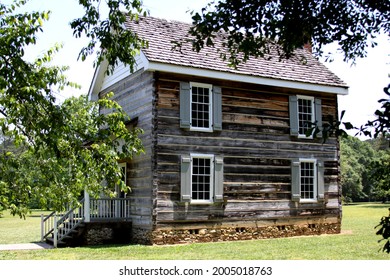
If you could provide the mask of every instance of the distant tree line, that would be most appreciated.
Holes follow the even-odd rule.
[[[342,193],[343,199],[345,203],[367,201],[381,201],[383,202],[390,201],[390,175],[388,171],[390,166],[390,157],[389,138],[381,136],[375,139],[363,141],[356,137],[349,136],[340,138],[341,181]]]

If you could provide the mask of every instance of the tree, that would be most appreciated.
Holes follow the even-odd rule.
[[[144,149],[138,137],[140,130],[127,130],[126,124],[129,119],[117,103],[111,100],[112,94],[92,103],[85,97],[67,99],[62,105],[57,103],[55,93],[69,86],[77,86],[66,78],[67,67],[51,66],[52,57],[60,50],[60,46],[55,46],[33,62],[24,60],[24,52],[28,46],[36,43],[38,33],[42,32],[42,26],[49,18],[50,12],[38,12],[18,13],[17,9],[27,1],[19,0],[8,6],[0,3],[0,127],[2,134],[9,138],[23,152],[17,153],[12,149],[1,150],[0,159],[0,204],[2,208],[9,209],[15,214],[22,216],[26,213],[29,201],[33,198],[39,199],[41,203],[51,205],[54,209],[61,210],[67,204],[75,204],[80,193],[86,188],[93,196],[107,190],[113,185],[118,184],[125,188],[117,161],[121,158],[130,158]],[[97,63],[106,58],[113,67],[119,58],[129,64],[133,63],[133,59],[124,57],[124,51],[130,49],[134,52],[136,48],[142,46],[142,41],[131,35],[122,24],[126,15],[118,11],[123,7],[130,9],[128,16],[137,17],[142,10],[140,1],[108,0],[109,18],[101,21],[98,8],[101,1],[80,0],[79,4],[86,8],[86,13],[84,17],[71,23],[77,37],[84,33],[92,41],[80,53],[81,59],[92,53],[99,43],[103,50],[99,52]],[[98,112],[103,109],[107,109],[109,113],[103,115]],[[100,184],[103,180],[107,183],[105,188]]]
[[[349,136],[340,138],[340,147],[341,185],[344,201],[387,201],[390,196],[390,176],[388,171],[390,167],[390,160],[388,141],[383,137],[372,140],[361,141],[360,139],[352,136]]]
[[[345,201],[363,201],[369,197],[371,183],[368,179],[370,173],[370,169],[368,169],[375,156],[375,152],[368,142],[362,142],[357,138],[351,136],[340,139],[340,148],[341,184],[343,197]]]
[[[20,157],[25,150],[23,146],[16,147],[13,139],[5,135],[0,131],[0,177],[1,177],[5,176],[4,163],[3,165],[4,158],[6,161],[8,157],[7,157],[3,155],[8,155],[13,154],[18,157]],[[3,181],[0,178],[0,218],[2,215],[2,211],[8,208],[5,207],[8,197],[5,197],[4,193],[10,193],[8,192],[10,191],[6,190],[7,185],[5,185]],[[9,164],[10,167],[13,164]]]
[[[379,235],[381,235],[383,239],[382,239],[378,242],[385,241],[385,243],[382,249],[383,252],[386,252],[390,254],[390,207],[389,209],[389,214],[386,218],[386,216],[382,217],[380,222],[377,227],[379,227],[379,229],[376,234]]]
[[[70,23],[76,37],[80,37],[84,35],[90,40],[87,46],[80,51],[79,57],[83,60],[88,56],[96,52],[96,65],[99,65],[105,59],[108,63],[108,73],[112,72],[119,61],[123,62],[125,65],[129,65],[132,71],[135,64],[135,55],[143,48],[147,46],[147,42],[141,38],[138,37],[136,33],[126,28],[125,23],[128,20],[134,20],[138,19],[140,15],[146,16],[147,12],[143,8],[141,0],[105,0],[108,10],[108,16],[106,19],[101,11],[101,0],[79,0],[79,4],[85,9],[85,13],[83,17],[75,19]]]
[[[67,204],[76,202],[81,194],[86,188],[92,195],[96,196],[105,191],[109,191],[109,187],[120,183],[124,192],[127,188],[120,179],[122,175],[117,160],[130,157],[142,151],[142,145],[138,137],[139,130],[129,131],[126,127],[126,116],[116,103],[108,99],[102,99],[96,102],[88,102],[86,95],[81,97],[67,99],[61,106],[61,114],[66,125],[62,126],[61,131],[66,133],[56,136],[57,145],[53,148],[44,144],[38,148],[28,144],[28,149],[19,154],[8,151],[3,155],[1,163],[2,171],[0,177],[3,189],[0,193],[6,199],[4,205],[15,214],[21,214],[27,212],[29,200],[34,199],[39,201],[41,205],[49,205],[55,209],[61,209]],[[116,110],[109,114],[100,114],[100,108],[110,108]],[[107,183],[105,188],[100,184],[104,179]],[[40,168],[30,168],[34,166]]]
[[[387,99],[385,98],[377,101],[381,104],[381,108],[375,111],[374,116],[375,114],[375,120],[370,120],[363,126],[359,129],[362,134],[372,137],[376,138],[381,137],[388,137],[390,134],[390,83],[388,86],[384,87],[383,91],[388,97]]]
[[[352,60],[358,57],[365,57],[367,46],[375,46],[375,37],[382,32],[389,35],[390,29],[390,3],[386,0],[333,0],[329,1],[309,0],[278,1],[262,0],[248,0],[244,1],[226,0],[224,1],[212,1],[207,7],[203,8],[201,13],[192,12],[193,26],[190,31],[194,38],[193,45],[196,50],[200,50],[205,45],[213,45],[213,39],[216,33],[222,30],[227,34],[227,40],[224,45],[227,49],[221,50],[221,55],[226,58],[234,67],[251,56],[261,56],[268,53],[270,46],[278,48],[282,56],[291,56],[295,49],[302,47],[306,43],[311,43],[315,54],[322,55],[322,46],[334,42],[338,42],[346,60]],[[229,55],[225,54],[226,50]]]
[[[389,149],[385,151],[381,151],[380,156],[371,164],[370,168],[372,172],[370,176],[374,184],[374,190],[376,197],[384,202],[390,199],[390,172],[389,174],[390,166],[390,151]]]

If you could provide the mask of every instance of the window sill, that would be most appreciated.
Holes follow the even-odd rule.
[[[300,201],[298,202],[303,203],[318,203],[320,202],[316,199],[300,199]]]
[[[200,201],[192,200],[190,203],[190,205],[210,205],[214,204],[214,201]]]
[[[211,132],[209,133],[213,132],[213,129],[201,128],[192,128],[192,126],[189,130],[189,131],[200,132]]]
[[[302,134],[299,134],[298,137],[300,139],[306,139],[310,140],[314,138],[313,137],[311,134],[311,136],[307,136]]]

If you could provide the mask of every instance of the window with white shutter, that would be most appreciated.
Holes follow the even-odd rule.
[[[206,154],[191,154],[189,155],[182,156],[181,161],[181,202],[190,202],[194,204],[207,204],[215,202],[223,202],[223,157]]]
[[[290,134],[297,137],[302,138],[313,138],[313,133],[308,136],[307,134],[309,130],[313,129],[313,127],[317,127],[319,131],[316,135],[316,137],[322,137],[322,106],[321,99],[316,98],[308,96],[290,96],[289,100],[290,122]]]
[[[314,159],[293,159],[291,165],[291,170],[292,175],[291,180],[291,184],[292,200],[298,202],[316,202],[324,200],[324,166],[322,161]]]
[[[193,131],[213,132],[214,131],[222,130],[222,103],[221,88],[210,84],[182,82],[180,84],[180,127],[186,129]]]

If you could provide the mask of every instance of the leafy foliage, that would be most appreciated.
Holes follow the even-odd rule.
[[[361,141],[357,138],[350,136],[341,139],[340,144],[340,157],[341,177],[340,181],[343,197],[345,201],[363,201],[371,198],[371,187],[372,183],[369,179],[370,170],[369,167],[374,159],[376,153],[369,143]]]
[[[382,135],[390,135],[390,84],[386,87],[384,87],[383,91],[389,98],[384,98],[377,101],[381,104],[381,108],[375,111],[374,116],[375,114],[375,119],[369,121],[363,126],[359,129],[359,133],[363,134],[367,136],[376,138]]]
[[[371,163],[370,168],[372,170],[370,176],[377,197],[385,201],[390,199],[390,171],[389,173],[390,167],[390,150],[388,146],[386,149],[378,152],[379,156],[375,158],[375,160]]]
[[[79,56],[83,61],[88,56],[92,54],[96,51],[97,57],[96,65],[100,64],[103,60],[107,60],[109,65],[108,72],[112,72],[118,61],[122,61],[124,64],[129,65],[132,71],[136,62],[134,57],[140,49],[147,46],[147,41],[140,38],[133,32],[126,27],[125,23],[127,19],[136,20],[141,15],[146,16],[147,12],[142,8],[142,1],[138,0],[107,0],[106,3],[109,9],[108,18],[102,19],[100,10],[101,0],[79,0],[79,4],[85,9],[85,13],[83,17],[75,19],[70,23],[76,37],[80,37],[83,35],[90,39],[89,44],[81,50]],[[122,8],[126,10],[126,13],[122,12]]]
[[[113,185],[121,185],[122,191],[129,191],[121,180],[121,171],[117,163],[119,159],[130,158],[143,151],[142,144],[137,135],[142,132],[137,129],[130,131],[126,125],[127,117],[114,101],[107,99],[101,99],[95,102],[89,102],[85,96],[80,97],[67,99],[59,108],[64,119],[65,125],[59,128],[64,133],[57,136],[54,148],[48,145],[44,145],[37,148],[28,144],[28,149],[21,153],[5,152],[0,157],[0,166],[1,170],[0,181],[0,190],[1,204],[16,214],[23,214],[27,212],[29,202],[33,199],[39,201],[41,206],[50,207],[59,210],[70,203],[75,203],[86,188],[92,195],[97,196],[103,192],[110,194]],[[103,115],[98,112],[103,108],[115,109],[112,113]],[[103,187],[102,181],[107,182]]]
[[[370,140],[362,141],[355,137],[348,136],[340,139],[340,147],[341,183],[343,198],[347,201],[387,201],[390,197],[390,175],[388,171],[390,167],[390,150],[388,146],[388,142],[383,138],[379,138],[374,140]]]
[[[227,41],[224,46],[228,49],[229,54],[221,53],[221,56],[227,59],[231,65],[236,66],[241,62],[246,60],[251,56],[262,56],[269,52],[270,47],[278,48],[282,56],[291,56],[295,49],[302,47],[305,43],[311,43],[314,53],[322,56],[322,46],[337,41],[344,54],[345,60],[353,60],[357,57],[365,57],[367,47],[376,45],[375,38],[381,31],[388,35],[390,31],[390,3],[386,0],[371,1],[367,0],[333,0],[329,1],[309,0],[278,1],[264,0],[249,0],[243,1],[226,0],[222,1],[213,1],[199,13],[191,12],[194,25],[190,32],[194,36],[193,45],[194,49],[198,51],[206,45],[213,45],[213,39],[216,33],[222,30],[228,34]]]
[[[382,251],[390,254],[390,207],[389,209],[389,216],[385,217],[387,216],[382,217],[380,223],[375,227],[378,228],[379,226],[379,229],[376,234],[379,235],[380,235],[384,238],[381,240],[379,240],[379,242],[387,240],[383,246]]]
[[[144,151],[138,136],[141,131],[137,129],[131,130],[126,125],[129,120],[122,108],[112,99],[112,94],[93,102],[88,101],[87,97],[71,98],[60,104],[56,103],[55,93],[67,87],[77,87],[65,77],[66,67],[50,66],[53,55],[59,51],[61,46],[56,46],[32,62],[24,60],[24,48],[36,43],[38,33],[42,32],[42,24],[49,19],[50,12],[16,13],[17,8],[27,2],[22,0],[8,6],[0,4],[0,126],[1,133],[13,143],[0,152],[0,207],[11,210],[13,214],[26,215],[29,203],[33,199],[37,200],[44,206],[49,206],[60,211],[65,205],[75,204],[82,191],[87,190],[93,195],[98,195],[103,191],[108,192],[113,185],[119,185],[126,191],[117,160],[129,158]],[[99,26],[99,14],[86,15],[84,23],[89,27],[79,31],[82,32],[91,28],[95,31],[94,25]],[[107,54],[113,63],[123,49],[108,49]],[[91,35],[93,40],[104,40],[109,28],[96,35]],[[124,15],[118,13],[110,16],[111,23]],[[97,1],[80,1],[85,6],[91,5]],[[100,114],[100,110],[106,110],[108,114]],[[120,7],[113,6],[114,11]],[[120,3],[124,1],[110,1]],[[134,1],[136,6],[139,1]],[[106,183],[103,187],[102,182]]]

